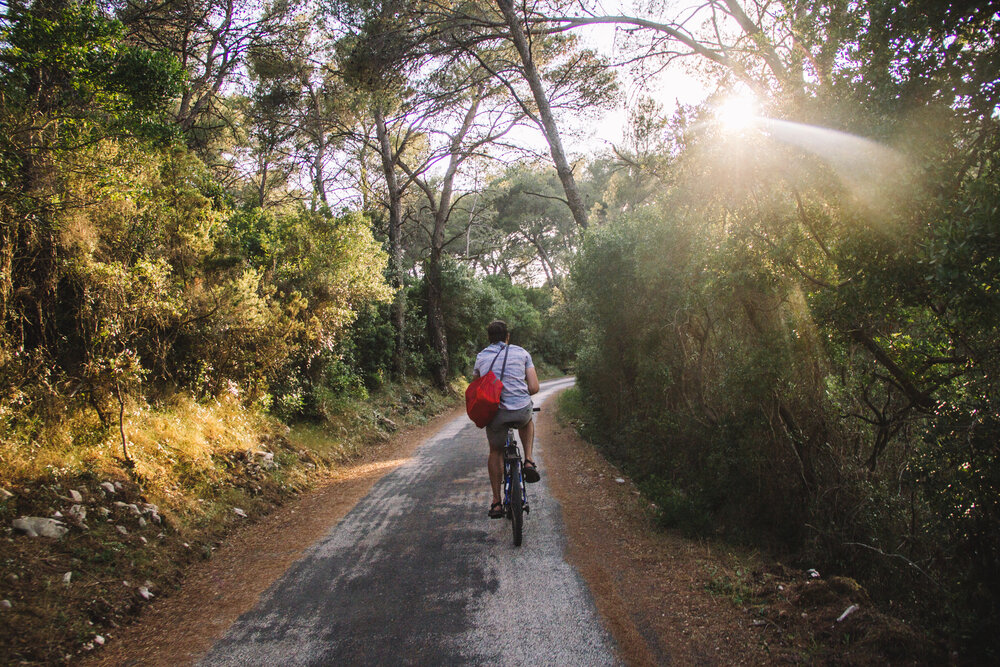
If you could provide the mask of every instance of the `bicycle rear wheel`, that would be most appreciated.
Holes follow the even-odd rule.
[[[513,542],[516,547],[522,545],[523,529],[523,503],[521,475],[522,475],[521,464],[520,460],[515,460],[510,463],[510,507],[513,538]]]

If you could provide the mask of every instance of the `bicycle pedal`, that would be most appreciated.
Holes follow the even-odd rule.
[[[523,510],[525,514],[531,513],[530,512],[530,508],[529,504],[525,503],[523,506]]]

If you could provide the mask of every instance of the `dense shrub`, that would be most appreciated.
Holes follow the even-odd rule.
[[[983,235],[975,214],[989,188],[969,183],[961,243],[954,240],[955,221],[944,216],[958,204],[879,211],[881,231],[832,191],[797,189],[778,176],[694,202],[683,188],[668,201],[634,211],[588,236],[572,272],[571,292],[583,325],[578,360],[579,383],[591,422],[588,431],[636,475],[658,505],[662,522],[688,530],[718,533],[799,554],[803,561],[861,578],[879,598],[940,621],[941,615],[990,651],[987,627],[996,621],[1000,580],[987,564],[1000,558],[997,388],[992,379],[1000,369],[997,342],[999,273],[993,260],[992,235]],[[692,165],[700,179],[719,182],[711,162]],[[911,230],[932,229],[928,243],[912,243]],[[825,230],[824,252],[816,252],[815,230],[809,224]],[[810,212],[797,221],[779,213],[782,207]],[[969,272],[957,269],[962,260],[975,265]]]

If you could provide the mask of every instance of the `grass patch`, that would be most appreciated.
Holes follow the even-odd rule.
[[[456,394],[413,383],[389,386],[367,400],[344,400],[327,423],[287,426],[235,400],[224,399],[201,402],[180,394],[153,404],[128,404],[124,426],[133,462],[124,462],[118,428],[106,428],[90,408],[82,408],[48,424],[34,426],[34,432],[0,433],[0,487],[14,495],[0,498],[0,524],[7,530],[0,538],[0,600],[8,600],[12,608],[0,611],[0,664],[55,664],[73,662],[95,646],[95,637],[113,638],[117,626],[129,622],[147,601],[144,590],[158,597],[177,588],[191,562],[209,558],[231,529],[264,515],[317,482],[334,469],[364,456],[398,429],[421,423],[456,404]],[[32,538],[13,532],[11,523],[20,516],[59,517],[70,530],[62,539]]]
[[[543,381],[567,377],[566,370],[555,365],[549,363],[542,359],[534,359],[537,377],[539,381]]]
[[[578,387],[574,386],[566,389],[558,394],[556,406],[557,410],[556,414],[557,418],[562,425],[571,425],[579,431],[582,426],[586,423],[585,414],[581,391]]]
[[[704,564],[706,576],[705,590],[715,596],[724,597],[734,604],[741,607],[754,606],[759,604],[757,589],[759,575],[755,574],[755,570],[759,570],[759,565],[755,568],[753,564],[755,557],[746,562],[730,554],[730,560],[734,561],[730,567],[723,567],[716,561]]]

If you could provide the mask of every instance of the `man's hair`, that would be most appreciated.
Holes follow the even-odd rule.
[[[508,334],[507,323],[501,320],[495,320],[487,326],[487,331],[489,342],[491,343],[501,342],[506,340]]]

